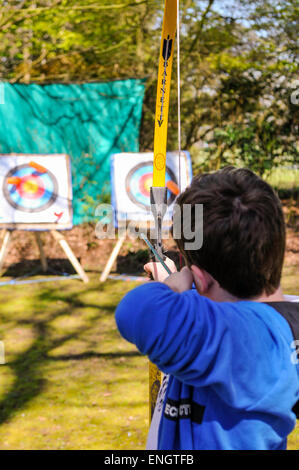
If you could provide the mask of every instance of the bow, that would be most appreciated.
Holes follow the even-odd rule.
[[[162,239],[162,223],[167,207],[167,189],[165,185],[166,161],[167,134],[169,102],[171,76],[177,19],[177,0],[165,0],[165,5],[159,59],[155,121],[154,144],[153,175],[153,185],[150,191],[151,210],[154,217],[155,228],[154,243],[155,249],[159,256],[163,258]],[[149,365],[149,403],[150,421],[154,411],[161,382],[161,373],[155,365],[151,363]]]

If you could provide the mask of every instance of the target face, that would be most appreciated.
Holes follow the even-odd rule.
[[[56,178],[50,171],[43,167],[35,168],[28,164],[22,164],[11,169],[6,175],[3,181],[3,194],[9,204],[17,210],[28,212],[38,212],[43,211],[51,206],[55,201],[57,197],[58,185]]]
[[[142,208],[148,210],[150,209],[150,189],[152,185],[153,181],[153,162],[142,162],[132,168],[127,174],[125,183],[127,195],[133,203]],[[165,183],[171,181],[177,184],[177,179],[173,171],[168,167],[166,167],[166,179]],[[171,192],[167,190],[167,204],[169,205],[175,200],[175,195]]]
[[[111,200],[114,210],[114,220],[116,228],[121,223],[129,221],[133,221],[149,224],[153,223],[153,216],[150,206],[150,189],[152,185],[154,158],[153,152],[133,153],[135,152],[125,153],[115,153],[111,157]],[[166,162],[165,186],[167,189],[167,209],[163,219],[163,223],[165,227],[171,225],[174,204],[177,196],[182,191],[190,184],[192,176],[192,167],[190,153],[183,151],[179,152],[168,152]]]

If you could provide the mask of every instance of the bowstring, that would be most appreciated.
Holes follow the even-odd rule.
[[[181,110],[180,103],[181,99],[180,94],[180,90],[181,86],[180,81],[180,7],[179,0],[177,0],[177,81],[178,111],[178,151],[179,167],[178,165],[179,171],[179,192],[181,193],[182,188],[181,185]],[[183,260],[181,252],[179,255],[179,266],[181,270],[183,264]]]
[[[179,163],[179,188],[180,194],[182,189],[181,184],[181,109],[180,100],[181,102],[180,90],[181,86],[180,81],[180,5],[179,0],[177,0],[177,84],[178,106],[178,141]]]

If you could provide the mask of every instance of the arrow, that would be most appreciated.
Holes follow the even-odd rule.
[[[54,212],[54,215],[58,218],[58,222],[59,221],[63,214],[63,212],[59,213]]]
[[[40,173],[46,173],[47,171],[47,169],[41,165],[33,161],[31,161],[30,163],[29,161],[29,166],[30,166],[36,170]]]
[[[7,181],[7,184],[18,185],[20,184],[21,180],[21,178],[19,177],[8,177],[6,181]]]
[[[170,180],[168,181],[167,181],[166,185],[167,189],[171,192],[176,196],[180,193],[180,189],[179,188],[175,182],[171,180]]]

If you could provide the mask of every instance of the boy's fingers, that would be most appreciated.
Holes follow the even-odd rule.
[[[161,264],[158,262],[148,262],[150,263],[146,263],[144,266],[145,271],[149,272],[153,272],[153,270],[156,270],[159,265],[160,268]],[[164,261],[165,263],[172,272],[176,272],[177,271],[175,263],[169,258],[166,257]]]
[[[188,276],[193,279],[193,274],[191,270],[186,266],[184,266],[181,270],[181,271],[184,275]]]
[[[177,270],[176,266],[174,262],[174,261],[167,257],[166,257],[164,261],[165,261],[165,263],[172,272],[176,272]]]
[[[157,281],[162,282],[169,276],[169,273],[166,271],[164,266],[159,262],[149,262],[151,263],[146,263],[144,266],[144,270]]]
[[[147,263],[145,266],[144,264],[144,269],[147,274],[148,278],[150,279],[152,275],[151,271],[148,266]]]
[[[155,263],[148,263],[144,265],[144,269],[147,273],[151,274],[152,273],[154,269],[153,264]]]
[[[185,284],[191,287],[194,281],[194,279],[192,271],[186,266],[182,268],[181,273],[183,274],[184,278],[184,280]]]
[[[155,278],[157,274],[157,268],[156,264],[158,263],[151,262],[146,264],[145,263],[144,268],[145,272],[148,274],[149,278],[151,278],[155,279]]]

